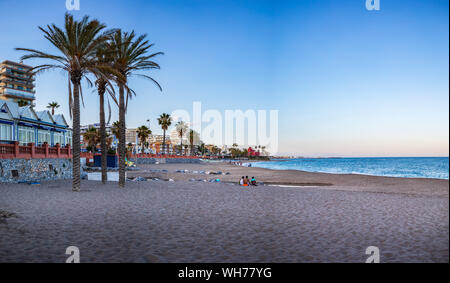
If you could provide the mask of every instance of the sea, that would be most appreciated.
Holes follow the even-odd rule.
[[[386,158],[374,157],[372,158],[309,158],[287,159],[278,159],[270,161],[260,162],[250,162],[251,166],[279,170],[298,170],[310,172],[316,172],[342,174],[358,174],[378,176],[400,177],[407,178],[420,178],[449,179],[449,157],[390,157]]]

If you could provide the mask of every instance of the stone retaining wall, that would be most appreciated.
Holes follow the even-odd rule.
[[[65,179],[72,179],[72,159],[0,159],[0,183],[11,183],[26,182],[41,181]]]

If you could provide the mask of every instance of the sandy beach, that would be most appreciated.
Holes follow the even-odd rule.
[[[177,178],[176,181],[151,180],[140,182],[128,181],[125,189],[119,189],[116,183],[101,184],[95,181],[83,181],[81,193],[71,193],[70,181],[54,181],[35,186],[23,184],[0,184],[0,209],[16,214],[0,221],[0,262],[65,262],[67,246],[77,246],[80,250],[81,262],[364,262],[368,256],[364,252],[369,245],[380,248],[381,262],[449,262],[449,213],[448,180],[414,180],[357,176],[339,176],[296,172],[301,178],[294,178],[291,172],[281,172],[255,168],[241,168],[233,165],[215,164],[163,164],[141,166],[141,171],[131,173],[139,176],[157,174],[161,177]],[[244,171],[261,181],[284,182],[299,184],[309,183],[308,187],[284,187],[262,186],[245,188],[229,183],[214,183],[199,181],[187,181],[195,174],[175,173],[176,170],[209,170],[214,168],[232,174],[220,176],[224,180],[233,180]],[[168,170],[168,173],[155,173],[150,170]]]
[[[237,166],[226,162],[209,162],[198,164],[164,164],[138,165],[140,170],[127,173],[129,178],[140,176],[147,178],[154,177],[167,180],[170,179],[182,181],[188,181],[192,179],[199,180],[207,180],[219,178],[222,182],[232,182],[237,183],[242,176],[256,177],[257,181],[275,185],[310,186],[326,189],[352,191],[359,191],[429,196],[441,196],[449,198],[449,181],[440,179],[404,178],[385,177],[349,174],[312,173],[295,170],[274,170],[262,168]],[[219,175],[199,174],[200,171],[209,172],[214,172],[229,173],[229,175]],[[187,173],[183,173],[175,172],[178,170],[187,170]],[[161,172],[164,170],[168,172]]]

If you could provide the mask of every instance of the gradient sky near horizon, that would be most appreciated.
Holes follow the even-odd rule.
[[[138,96],[130,102],[126,126],[134,127],[144,124],[150,119],[153,133],[160,133],[155,117],[164,112],[170,113],[177,108],[192,111],[192,102],[201,101],[203,109],[216,109],[222,112],[227,109],[279,109],[279,153],[307,156],[449,156],[449,0],[381,0],[381,11],[367,11],[364,0],[155,0],[148,1],[81,0],[81,10],[72,12],[77,18],[86,15],[97,18],[109,26],[148,34],[150,40],[155,43],[154,51],[162,51],[166,54],[157,59],[162,69],[151,74],[165,88],[162,94],[149,82],[134,78],[131,83]],[[4,29],[0,38],[0,60],[19,60],[22,53],[13,50],[16,46],[54,52],[54,48],[45,40],[37,27],[52,23],[62,26],[65,11],[65,0],[20,1],[0,0],[0,7]],[[37,109],[43,109],[49,101],[57,100],[62,106],[58,111],[68,117],[67,94],[67,76],[57,71],[40,74],[36,81]],[[86,106],[82,111],[82,124],[98,122],[98,98],[92,90],[84,89]],[[34,65],[40,61],[31,60],[25,63]],[[114,109],[113,120],[118,118]]]

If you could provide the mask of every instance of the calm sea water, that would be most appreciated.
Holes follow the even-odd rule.
[[[252,166],[257,167],[280,170],[298,170],[312,172],[318,172],[342,174],[360,174],[380,176],[419,178],[449,179],[449,157],[411,157],[409,158],[335,158],[313,159],[296,159],[282,160],[263,162],[252,162]]]

